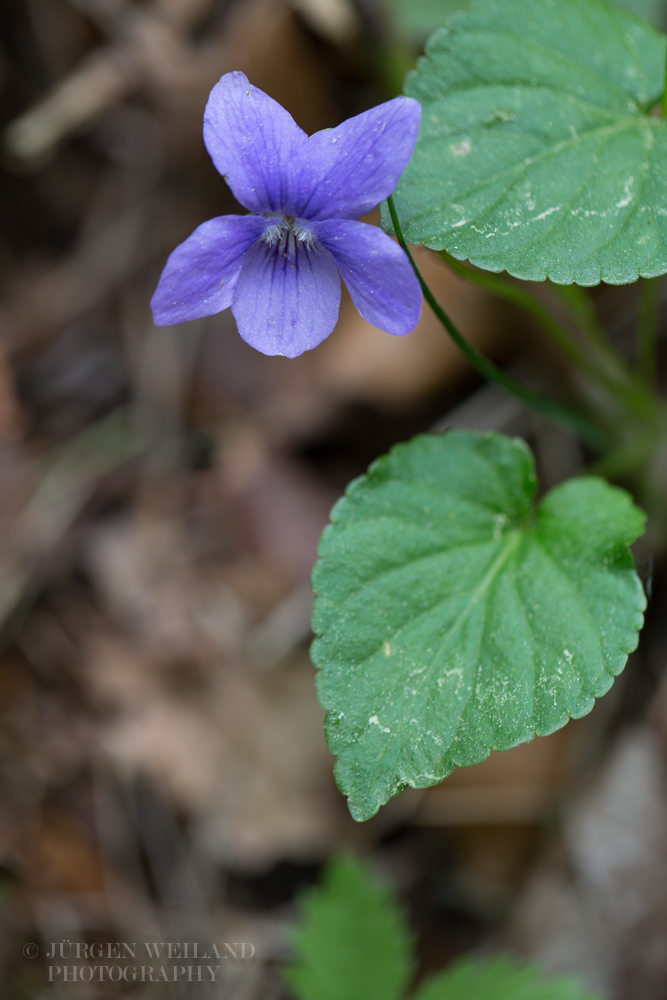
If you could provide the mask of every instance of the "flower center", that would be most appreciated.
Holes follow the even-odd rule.
[[[298,242],[304,243],[308,249],[314,241],[313,234],[299,221],[286,213],[264,213],[264,217],[274,222],[262,235],[263,240],[274,246],[281,242],[290,246]]]

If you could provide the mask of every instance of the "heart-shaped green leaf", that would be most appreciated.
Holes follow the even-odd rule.
[[[667,272],[667,121],[651,112],[665,87],[665,37],[630,13],[597,0],[485,0],[452,17],[427,43],[427,55],[406,79],[405,93],[418,99],[424,108],[417,147],[394,196],[407,240],[451,253],[494,272],[505,269],[519,278],[591,285],[603,281],[621,284]]]
[[[491,749],[504,750],[562,727],[570,717],[582,717],[610,686],[636,644],[646,600],[627,546],[641,533],[644,518],[626,493],[595,478],[580,478],[555,488],[534,508],[535,479],[532,456],[523,442],[494,434],[452,431],[442,435],[420,436],[373,463],[367,475],[355,480],[332,511],[332,522],[323,533],[312,581],[315,593],[313,660],[319,669],[318,694],[327,714],[326,730],[329,749],[337,756],[336,779],[356,819],[366,819],[405,786],[426,787],[443,780],[454,768],[483,760]]]

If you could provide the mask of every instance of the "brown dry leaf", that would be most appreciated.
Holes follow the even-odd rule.
[[[578,971],[589,984],[611,1000],[662,1000],[667,994],[667,964],[664,947],[664,933],[667,926],[667,772],[664,749],[655,731],[643,725],[628,729],[618,737],[592,786],[573,803],[564,827],[566,863],[545,862],[527,883],[507,932],[506,941],[553,971]]]
[[[567,775],[568,750],[575,731],[569,728],[501,753],[493,752],[481,763],[465,768],[458,768],[441,784],[411,797],[412,812],[405,812],[413,825],[446,830],[446,839],[460,866],[462,882],[471,898],[484,910],[494,914],[505,909],[511,892],[515,891],[533,857],[544,824],[553,811]]]
[[[185,520],[137,509],[131,516],[117,517],[89,529],[82,558],[105,610],[122,628],[139,639],[144,648],[167,663],[194,657],[206,661],[213,657],[238,659],[249,647],[265,649],[261,657],[266,663],[272,659],[271,643],[277,644],[274,659],[286,654],[308,636],[310,598],[306,585],[315,557],[316,545],[333,497],[321,503],[318,491],[308,496],[309,480],[276,465],[246,485],[236,498],[249,522],[246,535],[257,555],[241,555],[225,560],[208,555],[221,546],[213,524],[204,522],[199,536]]]
[[[321,857],[340,844],[342,835],[351,822],[339,808],[340,803],[331,778],[331,759],[325,747],[322,724],[323,715],[315,696],[313,669],[308,659],[303,657],[282,670],[256,680],[243,674],[231,673],[223,680],[220,696],[220,722],[235,752],[226,769],[220,774],[218,787],[202,820],[202,837],[211,852],[241,867],[263,868],[280,858],[309,859]]]
[[[318,34],[335,44],[344,45],[352,41],[360,32],[361,27],[359,13],[351,0],[291,0],[291,5]]]
[[[0,624],[16,609],[28,590],[36,587],[40,577],[72,528],[83,507],[93,494],[101,479],[135,456],[143,447],[142,441],[123,413],[115,413],[89,427],[39,463],[33,462],[28,466],[32,490],[30,495],[27,488],[23,507],[12,518],[7,518],[7,534],[0,558]],[[10,502],[18,499],[10,496]]]
[[[85,552],[86,564],[95,582],[103,602],[113,617],[132,632],[141,635],[147,644],[173,658],[187,657],[196,645],[196,633],[191,616],[192,582],[188,579],[190,557],[179,520],[144,516],[139,512],[135,518],[118,518],[97,527],[90,532]]]
[[[501,753],[492,751],[487,759],[468,768],[458,768],[441,784],[425,791],[416,806],[411,822],[422,825],[447,826],[490,824],[538,824],[544,821],[550,810],[566,776],[566,749],[573,734],[571,729],[567,728]]]
[[[179,105],[202,104],[209,90],[223,73],[233,69],[243,69],[259,87],[268,90],[308,126],[320,118],[325,87],[323,74],[309,47],[303,44],[287,3],[282,0],[247,0],[235,7],[217,30],[209,33],[203,45],[192,45],[186,36],[210,5],[210,0],[187,4],[164,0],[160,4],[122,5],[113,20],[118,43],[94,50],[44,97],[5,129],[4,144],[10,155],[29,164],[42,161],[63,138],[92,121],[103,111],[128,97],[142,82],[147,82],[160,98]],[[282,53],[279,61],[268,57],[276,49]]]
[[[333,846],[340,825],[337,796],[331,784],[331,763],[322,734],[322,713],[315,698],[313,670],[307,658],[301,658],[277,672],[262,673],[224,668],[222,664],[203,672],[184,666],[178,674],[146,659],[131,643],[107,632],[88,633],[83,677],[95,702],[104,712],[99,745],[123,774],[148,776],[179,809],[184,809],[194,818],[209,854],[233,866],[262,867],[285,857],[320,856]]]
[[[25,417],[16,392],[14,375],[9,365],[5,350],[0,348],[0,447],[16,441],[21,436],[25,423]]]
[[[83,833],[70,814],[61,809],[44,810],[38,828],[23,848],[21,860],[25,875],[33,890],[47,895],[65,893],[70,894],[101,895],[105,889],[104,866],[95,846]]]
[[[262,468],[249,484],[243,500],[245,509],[251,520],[254,536],[260,550],[270,562],[274,562],[292,583],[307,583],[317,556],[317,545],[321,533],[328,521],[330,511],[338,495],[323,487],[308,476],[304,469],[284,459],[275,457],[267,459]]]

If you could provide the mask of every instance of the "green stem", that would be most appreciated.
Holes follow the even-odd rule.
[[[573,364],[590,374],[594,373],[594,365],[591,360],[572,339],[566,330],[538,300],[515,285],[493,274],[474,270],[443,250],[438,252],[453,271],[465,279],[499,297],[519,306],[539,321],[553,341]]]
[[[388,197],[388,207],[398,242],[406,254],[420,283],[425,298],[435,315],[468,360],[485,378],[500,385],[527,405],[557,422],[562,424],[575,431],[594,448],[599,449],[603,444],[603,438],[599,430],[581,414],[556,400],[532,390],[508,376],[494,364],[478,352],[463,336],[447,314],[438,303],[422,276],[410,252],[400,225],[392,196]]]
[[[655,451],[658,438],[657,430],[653,430],[626,443],[584,469],[583,474],[600,476],[609,479],[617,479],[627,476],[636,469],[646,463]]]
[[[639,288],[639,307],[637,331],[636,358],[637,373],[650,388],[655,384],[656,372],[656,346],[657,324],[658,290],[658,280],[654,279],[640,279]]]
[[[602,356],[602,360],[610,366],[610,373],[608,377],[620,380],[625,389],[625,394],[635,405],[638,413],[645,409],[645,387],[640,384],[622,356],[609,339],[598,320],[590,297],[583,288],[573,284],[565,286],[552,284],[552,287],[569,308],[575,317],[583,334],[594,349],[598,350]]]
[[[622,362],[622,358],[616,355],[613,346],[608,340],[604,331],[597,318],[593,304],[590,297],[583,288],[575,284],[561,285],[549,281],[549,286],[567,306],[590,341]]]
[[[494,294],[521,307],[539,322],[552,341],[572,363],[594,381],[604,386],[612,393],[612,398],[623,397],[635,411],[640,412],[646,408],[645,392],[643,388],[635,386],[632,374],[628,372],[621,357],[612,357],[613,351],[597,321],[590,301],[581,288],[574,286],[555,286],[585,334],[607,355],[606,361],[613,370],[604,371],[600,359],[593,358],[577,344],[564,326],[555,319],[547,308],[533,296],[504,278],[485,272],[476,270],[452,257],[444,250],[438,252],[450,268],[465,279]]]

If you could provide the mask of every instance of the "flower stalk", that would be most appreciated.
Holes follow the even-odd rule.
[[[608,445],[605,435],[582,414],[565,404],[544,394],[531,389],[509,376],[474,348],[464,337],[448,315],[438,302],[421,274],[407,245],[397,214],[392,196],[388,196],[387,202],[393,226],[399,244],[408,257],[421,286],[424,297],[441,324],[469,361],[485,378],[501,386],[526,405],[579,435],[582,440],[597,451],[604,451]]]

